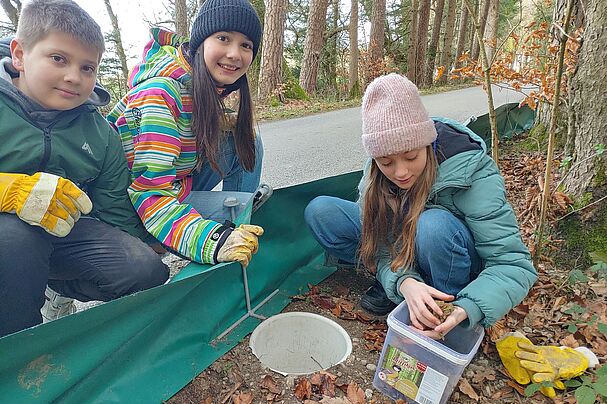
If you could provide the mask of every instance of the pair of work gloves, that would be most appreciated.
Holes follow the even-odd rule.
[[[28,224],[41,227],[49,233],[58,237],[66,237],[82,214],[88,214],[92,209],[92,203],[88,196],[71,181],[49,173],[38,172],[32,175],[7,173],[0,173],[0,212],[12,213]],[[231,231],[219,250],[217,256],[217,262],[228,262],[237,261],[246,267],[258,248],[258,241],[257,237],[263,234],[263,230],[260,226],[248,225],[242,225]]]
[[[88,196],[71,181],[52,174],[38,172],[33,175],[6,173],[0,173],[0,212],[12,213],[28,224],[41,227],[54,236],[61,237],[67,236],[82,214],[88,214],[92,209],[92,203]]]
[[[525,385],[531,383],[545,384],[540,389],[541,393],[550,398],[556,397],[555,388],[562,390],[566,388],[563,381],[582,375],[588,367],[594,367],[598,362],[597,356],[586,348],[576,348],[549,346],[536,346],[523,334],[519,332],[514,332],[503,335],[496,343],[496,347],[503,364],[511,376],[517,383]]]

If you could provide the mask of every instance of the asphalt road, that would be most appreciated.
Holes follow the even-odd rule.
[[[357,107],[293,119],[264,123],[260,125],[265,151],[262,180],[276,188],[302,183],[361,169],[366,157],[360,141],[361,129],[360,107]],[[423,96],[423,102],[430,115],[447,117],[463,122],[473,115],[478,116],[488,112],[486,95],[480,86],[448,92]],[[523,96],[519,93],[493,86],[493,90],[495,107],[507,103],[520,101]]]

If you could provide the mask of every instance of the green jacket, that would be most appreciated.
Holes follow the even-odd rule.
[[[438,174],[430,193],[426,207],[446,209],[465,222],[474,237],[476,250],[484,264],[484,268],[477,278],[457,294],[455,304],[465,309],[468,315],[468,319],[464,326],[471,327],[479,323],[486,327],[493,324],[504,316],[524,299],[537,278],[537,274],[530,259],[530,254],[521,237],[514,212],[506,198],[504,181],[491,157],[486,154],[486,147],[482,139],[468,128],[455,121],[443,118],[432,118],[436,121],[444,123],[456,131],[468,134],[472,140],[481,145],[481,148],[459,152],[439,164]],[[401,270],[396,272],[390,271],[390,259],[385,252],[380,252],[376,276],[386,291],[390,299],[397,303],[404,300],[399,291],[400,283],[409,276],[421,281],[421,276],[413,269]],[[359,189],[364,189],[366,175],[364,175]]]
[[[38,172],[45,172],[57,175],[70,180],[87,193],[93,204],[92,216],[144,240],[148,235],[132,206],[126,190],[129,184],[129,173],[119,137],[97,110],[97,106],[106,105],[110,99],[109,94],[98,86],[87,103],[68,111],[54,111],[45,109],[21,93],[12,83],[11,79],[16,73],[13,69],[9,58],[0,50],[0,145],[0,172],[31,174]]]

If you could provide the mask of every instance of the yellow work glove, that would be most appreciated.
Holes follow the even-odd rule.
[[[584,373],[588,367],[589,361],[585,355],[569,347],[544,346],[537,346],[525,341],[521,341],[517,344],[519,349],[515,353],[516,357],[520,360],[520,366],[526,369],[532,374],[531,379],[534,383],[552,382],[557,389],[565,389],[565,387],[561,380],[567,380],[578,376]],[[541,388],[541,392],[549,398],[553,398],[557,395],[552,387]]]
[[[92,209],[92,203],[86,194],[70,181],[52,174],[38,172],[33,175],[5,173],[0,173],[0,212],[14,213],[22,220],[29,224],[42,227],[49,233],[55,236],[64,237],[70,232],[75,223],[80,217],[81,213],[88,214]]]
[[[531,341],[525,337],[521,332],[511,332],[501,337],[496,343],[496,348],[504,366],[510,375],[517,383],[525,385],[531,383],[531,376],[527,370],[521,366],[520,361],[515,354],[518,349],[518,343],[522,342],[531,344]]]
[[[553,382],[554,387],[541,387],[540,392],[551,399],[557,395],[554,388],[564,390],[565,386],[562,381],[582,374],[588,366],[588,357],[582,353],[570,348],[560,348],[552,346],[546,347],[536,346],[520,332],[507,333],[496,342],[496,347],[502,362],[511,376],[517,383],[525,385],[531,383]],[[576,361],[580,361],[573,373],[565,368],[571,368]],[[569,363],[569,366],[561,367],[560,364]],[[576,359],[564,359],[571,356]],[[581,368],[585,360],[585,365]],[[555,370],[553,366],[558,366]],[[550,378],[552,374],[556,375]]]
[[[262,235],[264,231],[262,227],[254,225],[243,224],[234,229],[220,248],[217,255],[217,262],[231,262],[236,261],[241,263],[243,267],[247,267],[252,256],[258,249],[258,236]]]

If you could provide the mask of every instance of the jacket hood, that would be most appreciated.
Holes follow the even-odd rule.
[[[0,38],[0,89],[2,93],[9,94],[22,98],[26,96],[17,89],[12,83],[12,78],[18,77],[19,73],[13,68],[11,61],[10,43],[13,37]],[[111,100],[110,94],[98,83],[96,83],[93,92],[89,97],[87,101],[84,105],[89,105],[93,107],[101,107],[109,104]]]
[[[469,138],[480,146],[480,148],[460,152],[448,158],[439,164],[437,177],[430,192],[430,198],[437,194],[443,188],[447,186],[466,187],[470,186],[474,174],[482,165],[486,164],[486,155],[487,151],[486,146],[482,138],[475,133],[469,128],[456,121],[447,118],[437,117],[431,117],[435,121],[441,122],[460,133],[468,135]]]
[[[158,28],[152,28],[150,31],[152,38],[146,45],[143,52],[142,59],[132,70],[128,80],[129,88],[132,88],[149,79],[159,77],[165,77],[173,79],[181,83],[185,84],[190,81],[190,74],[191,68],[184,54],[182,44],[187,43],[188,38],[179,36],[175,33]]]

